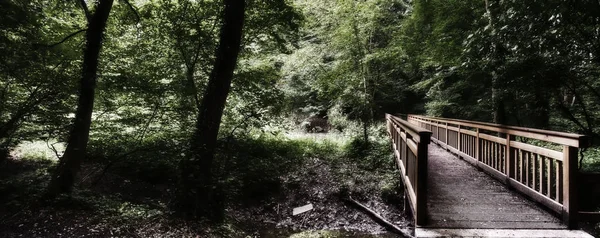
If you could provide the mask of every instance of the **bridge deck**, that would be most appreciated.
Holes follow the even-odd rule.
[[[465,161],[448,152],[434,144],[429,144],[428,175],[428,189],[429,193],[428,202],[429,221],[426,227],[431,228],[461,228],[494,229],[566,229],[560,220],[548,212],[540,208],[533,202],[523,197],[516,192],[511,190]]]

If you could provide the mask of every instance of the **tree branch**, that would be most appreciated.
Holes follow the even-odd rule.
[[[587,131],[587,129],[575,116],[572,111],[559,100],[557,98],[557,104],[558,108],[562,111],[563,115],[567,117],[570,121],[574,123],[580,128],[584,131]]]
[[[130,0],[122,0],[135,15],[136,17],[137,23],[141,22],[140,21],[140,17],[138,12],[129,1]]]
[[[343,198],[343,200],[361,209],[371,217],[378,223],[398,234],[402,237],[408,238],[412,238],[413,236],[409,234],[405,231],[399,227],[392,223],[387,220],[380,215],[378,213],[359,202],[355,200],[350,197],[346,198]]]
[[[81,29],[67,36],[60,41],[56,43],[49,45],[46,46],[50,48],[51,48],[61,44],[73,37],[81,33],[86,31],[88,29]]]
[[[91,19],[91,15],[89,11],[89,8],[88,8],[86,3],[85,0],[80,0],[79,2],[83,10],[86,17],[88,23],[89,23]]]

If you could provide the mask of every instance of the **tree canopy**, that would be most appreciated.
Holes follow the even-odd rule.
[[[44,142],[56,158],[50,169],[52,180],[45,184],[45,199],[72,193],[82,180],[81,167],[93,163],[102,164],[102,175],[120,164],[135,167],[138,175],[145,174],[158,180],[168,178],[179,194],[171,207],[193,217],[220,217],[226,206],[226,187],[242,187],[251,180],[239,182],[241,170],[255,171],[241,162],[245,146],[265,149],[256,143],[272,136],[285,141],[286,133],[300,130],[344,133],[365,150],[378,145],[379,128],[385,113],[416,114],[481,121],[586,134],[593,138],[593,147],[584,154],[596,161],[600,134],[600,1],[436,0],[91,0],[69,1],[47,0],[2,0],[0,4],[0,161],[7,160],[16,148],[31,141]],[[600,163],[583,168],[593,170],[600,169]],[[280,166],[287,162],[271,162]]]

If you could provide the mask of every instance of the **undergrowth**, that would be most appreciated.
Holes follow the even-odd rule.
[[[37,222],[35,210],[56,210],[48,213],[63,216],[68,220],[71,212],[88,215],[95,219],[98,232],[109,230],[125,236],[139,228],[139,224],[154,220],[170,221],[174,219],[168,205],[171,196],[177,188],[179,161],[186,156],[189,145],[184,138],[171,135],[149,137],[139,140],[117,139],[113,140],[97,139],[90,141],[80,180],[73,193],[44,204],[37,203],[50,178],[50,172],[57,163],[57,154],[43,142],[29,143],[12,152],[14,158],[2,162],[0,177],[0,211],[4,214],[0,218],[11,229],[21,231],[11,226],[31,218]],[[283,186],[282,178],[295,171],[306,169],[306,161],[319,160],[331,167],[338,184],[358,197],[370,197],[375,190],[384,202],[399,204],[401,189],[396,177],[388,141],[383,129],[373,127],[369,143],[358,137],[350,137],[344,134],[321,135],[316,139],[310,134],[291,139],[283,135],[262,134],[220,139],[216,159],[218,180],[225,190],[228,204],[243,207],[259,206],[264,201],[281,195]],[[213,231],[240,237],[239,228],[231,225],[230,219],[223,226],[211,227],[212,231],[185,231],[193,234]],[[88,181],[99,181],[98,188],[86,181],[88,176],[93,177]]]

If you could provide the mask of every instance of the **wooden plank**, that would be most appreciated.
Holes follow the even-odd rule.
[[[462,127],[458,126],[457,137],[457,144],[456,149],[459,151],[461,151],[461,147],[462,141],[461,143],[462,137],[461,128]]]
[[[553,163],[552,159],[547,159],[546,162],[547,173],[546,182],[546,194],[544,194],[548,197],[551,197],[552,192],[551,189],[552,175],[554,172],[552,165]]]
[[[490,135],[481,133],[480,135],[479,133],[479,137],[486,140],[501,144],[505,145],[506,141],[506,139],[495,136]]]
[[[448,129],[451,131],[458,132],[458,127],[450,126],[448,126]]]
[[[489,165],[485,164],[479,164],[477,165],[490,175],[499,181],[504,183],[505,179],[505,174],[497,170]]]
[[[501,170],[497,168],[499,167],[498,165],[500,162],[500,156],[498,156],[498,152],[500,152],[500,150],[498,150],[498,145],[497,143],[493,143],[492,146],[492,150],[494,154],[493,158],[494,158],[493,166],[492,167],[496,170],[500,171]]]
[[[523,151],[522,151],[525,163],[525,182],[524,184],[528,187],[529,187],[530,181],[530,157],[529,159],[530,154],[529,152]]]
[[[309,203],[310,204],[308,204],[304,206],[293,208],[292,215],[296,215],[301,214],[305,212],[309,211],[313,209],[313,205]]]
[[[521,222],[526,223],[534,221],[535,222],[555,222],[558,220],[554,217],[548,216],[544,213],[524,214],[520,212],[507,213],[503,213],[498,211],[491,211],[485,212],[471,211],[473,212],[459,213],[455,212],[447,213],[435,213],[435,220],[442,220],[465,221],[474,221],[497,222]]]
[[[416,194],[412,185],[410,182],[406,183],[404,183],[407,193],[408,194],[412,212],[413,215],[416,216],[417,199]],[[409,176],[405,176],[405,180],[403,181],[410,181],[411,180],[407,177]]]
[[[461,133],[464,134],[468,135],[475,136],[478,134],[476,133],[478,132],[467,129],[461,128]]]
[[[560,203],[562,201],[563,191],[563,174],[562,169],[563,171],[563,165],[562,161],[555,161],[555,166],[556,182],[555,180],[556,186],[556,201]]]
[[[483,237],[498,238],[502,237],[525,238],[545,238],[549,237],[588,238],[594,238],[589,234],[580,230],[568,230],[546,229],[446,229],[424,228],[415,228],[415,237],[426,238],[451,237]]]
[[[538,192],[542,194],[543,194],[543,192],[544,170],[546,169],[544,165],[545,165],[544,158],[546,157],[541,156],[537,156],[538,164]]]
[[[449,138],[448,135],[448,124],[446,121],[445,126],[445,141],[444,141],[447,145],[448,143]]]
[[[532,145],[515,141],[510,141],[511,147],[518,148],[527,151],[542,155],[548,157],[558,160],[563,160],[563,153],[561,152],[545,148]]]
[[[530,153],[531,163],[532,168],[531,173],[531,188],[534,190],[536,190],[536,183],[538,178],[537,175],[537,167],[538,163],[537,162],[538,157],[537,154]]]
[[[417,156],[418,156],[418,148],[417,144],[414,141],[410,140],[405,141],[407,142],[408,147],[413,153],[414,154]]]
[[[448,153],[432,146],[429,162],[431,166],[429,176],[431,182],[428,199],[430,219],[427,227],[442,227],[463,226],[469,228],[516,228],[520,226],[532,228],[564,228],[559,219],[554,217],[544,210],[537,207],[534,203],[515,193],[502,185],[502,181],[506,181],[505,175],[480,162],[479,164],[483,171],[489,173],[496,173],[499,180],[497,181],[482,173],[473,167],[466,165],[465,161],[472,163],[479,163],[475,159],[468,155],[463,153],[462,160],[453,158],[441,157],[435,153]],[[454,147],[449,151],[458,151]]]
[[[462,229],[460,228],[468,229],[565,229],[565,226],[559,223],[553,222],[549,222],[545,221],[539,222],[531,221],[533,222],[517,222],[513,221],[495,222],[481,221],[459,220],[454,221],[432,220],[430,225],[427,226],[427,228],[446,228],[451,227],[454,229]]]
[[[403,128],[407,133],[411,135],[416,142],[420,142],[421,141],[420,134],[426,134],[431,135],[432,132],[428,130],[421,128],[418,126],[401,119],[401,118],[393,116],[389,114],[386,114],[386,118],[389,118],[392,122],[398,126]]]

